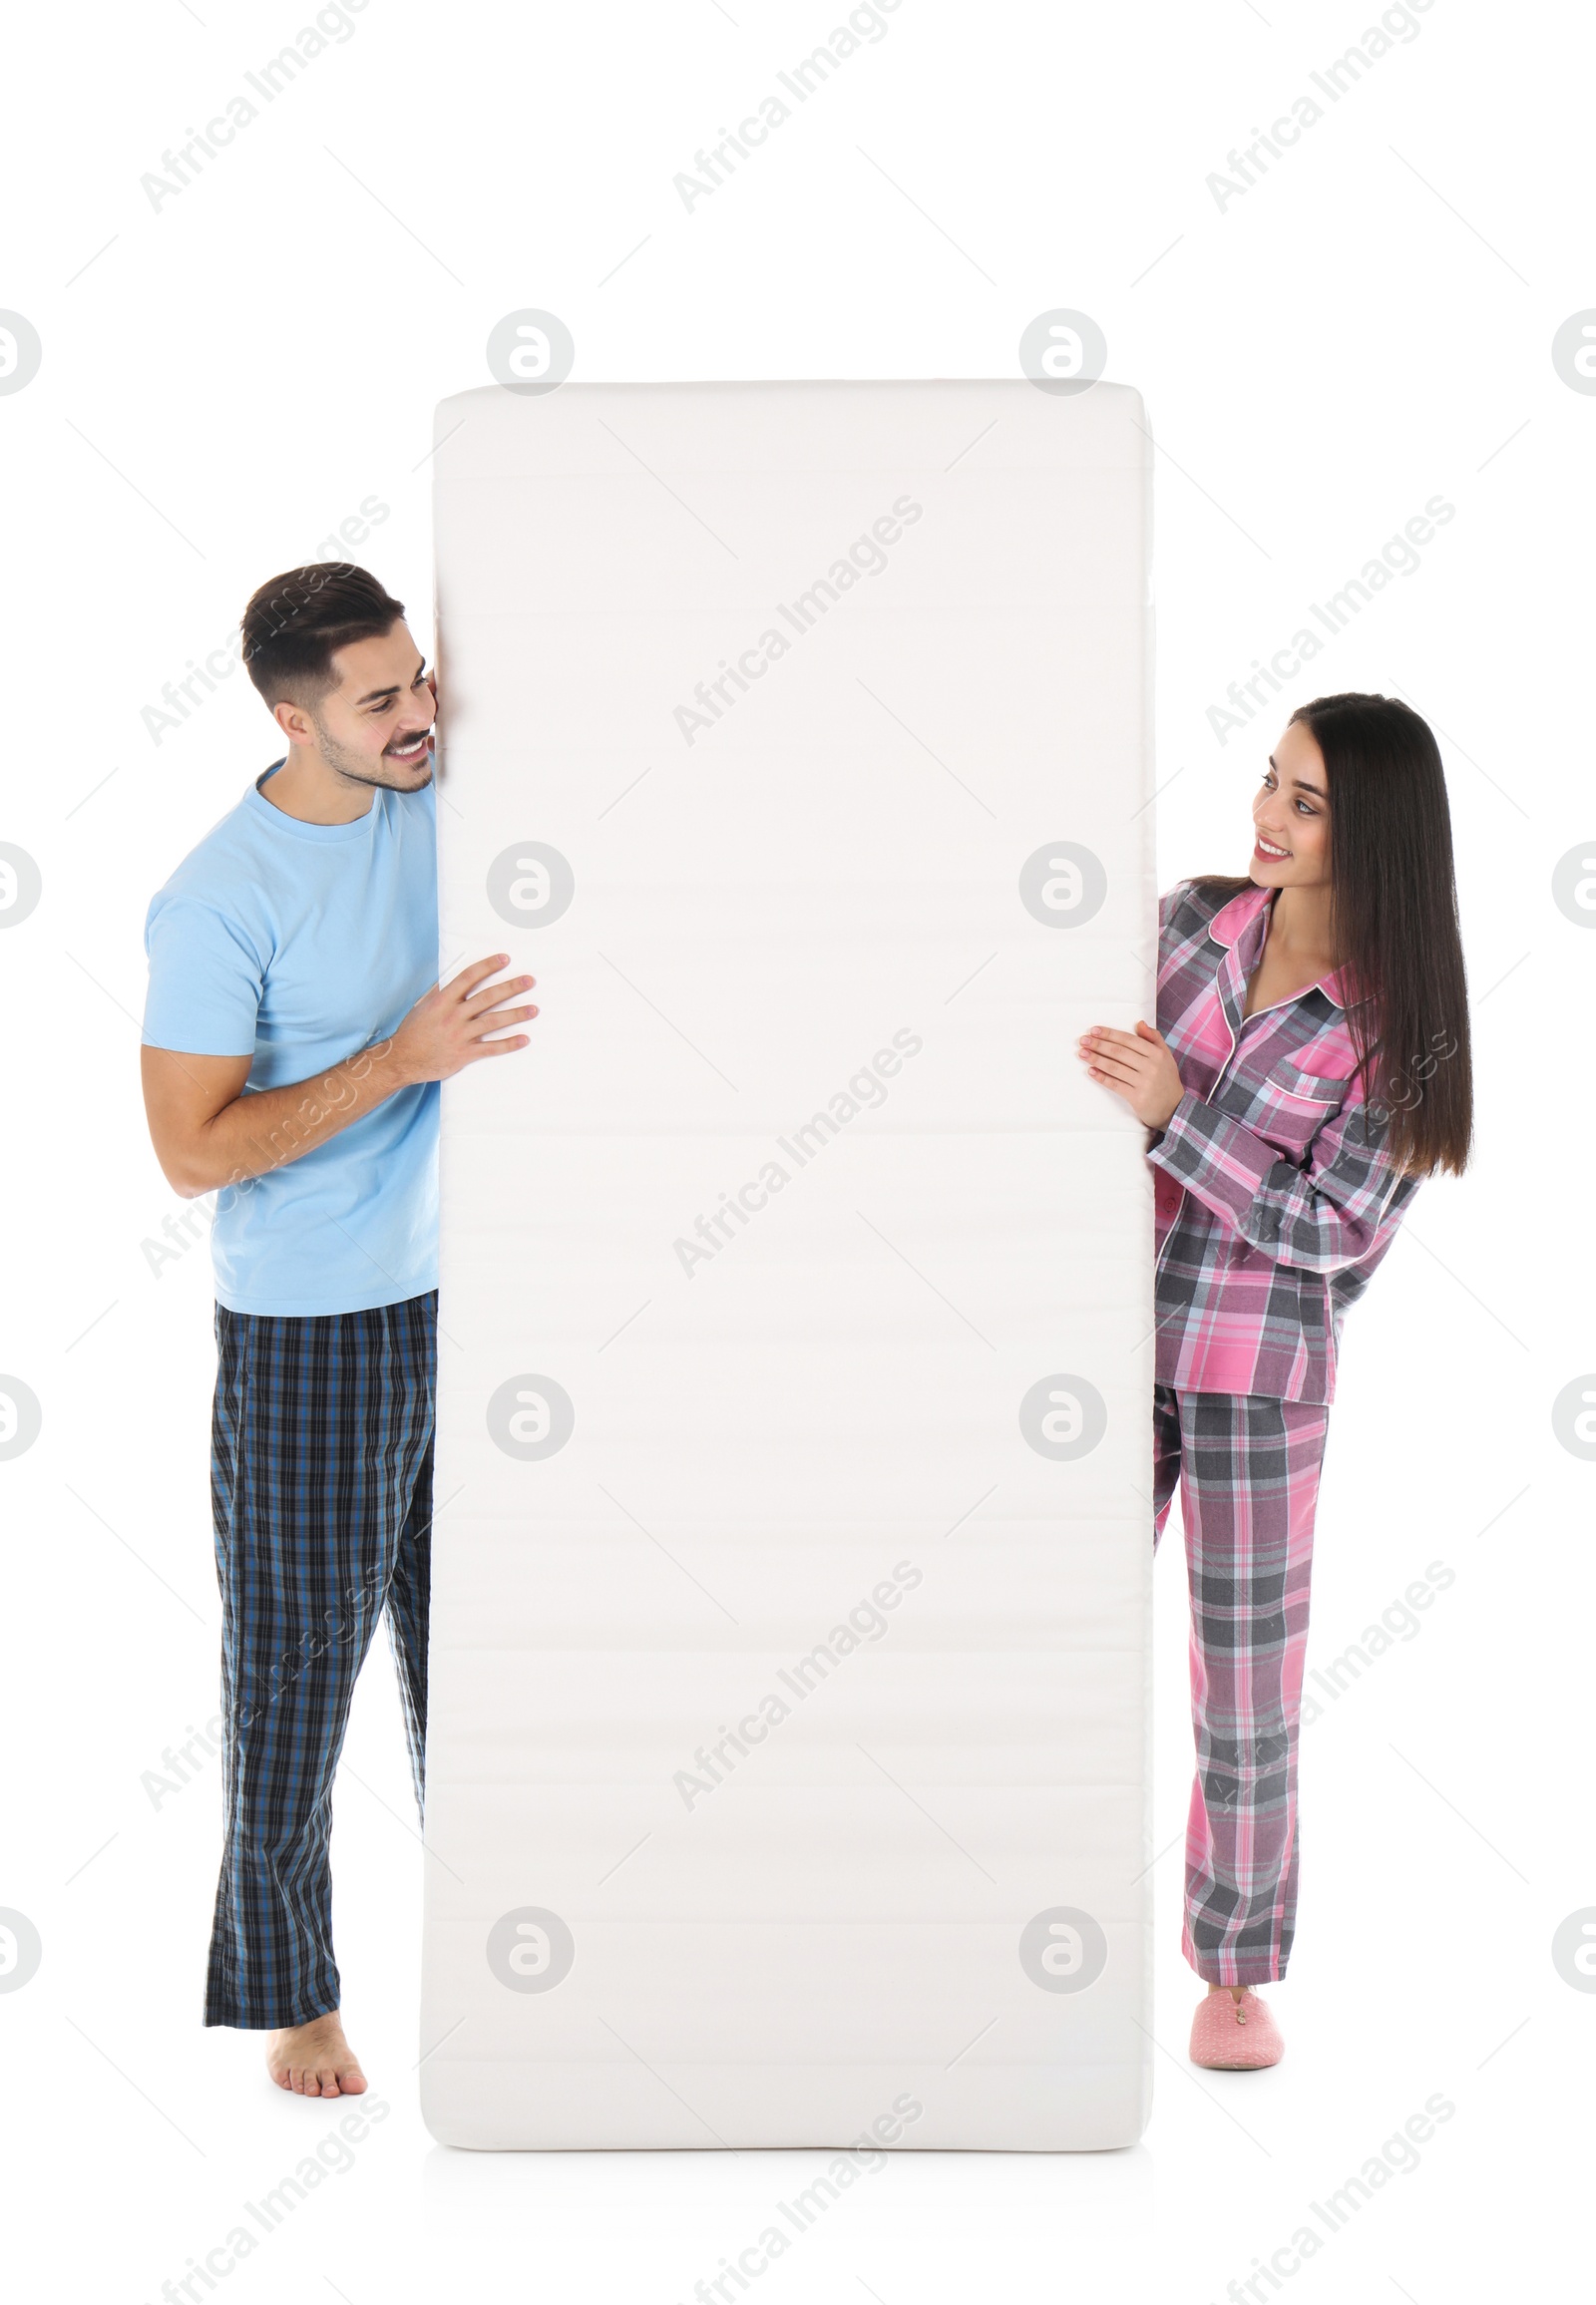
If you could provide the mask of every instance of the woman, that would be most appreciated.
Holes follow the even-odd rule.
[[[1161,900],[1157,1027],[1093,1028],[1077,1044],[1090,1073],[1147,1125],[1156,1182],[1155,1547],[1179,1476],[1192,1596],[1191,1679],[1198,1765],[1188,1822],[1183,1951],[1210,1991],[1194,2017],[1190,2056],[1202,2067],[1246,2070],[1278,2063],[1284,2044],[1256,1985],[1284,1976],[1294,1933],[1298,1864],[1297,1750],[1315,1507],[1343,1318],[1384,1256],[1423,1174],[1465,1168],[1473,1129],[1468,1017],[1443,770],[1430,728],[1401,701],[1352,692],[1317,699],[1292,714],[1252,808],[1257,840],[1246,877],[1183,880]]]

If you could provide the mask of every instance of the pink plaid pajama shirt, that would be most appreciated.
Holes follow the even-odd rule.
[[[1315,1510],[1343,1318],[1386,1253],[1419,1180],[1397,1173],[1385,1157],[1386,1123],[1371,1115],[1345,1019],[1341,971],[1244,1019],[1247,984],[1263,957],[1274,893],[1251,884],[1235,895],[1188,879],[1161,900],[1157,1024],[1178,1062],[1184,1093],[1163,1131],[1149,1133],[1147,1157],[1156,1169],[1155,1546],[1180,1480],[1191,1598],[1191,1680],[1197,1766],[1188,1820],[1183,1948],[1193,1969],[1212,1984],[1258,1984],[1284,1975],[1294,1935],[1299,1855],[1297,1753]]]

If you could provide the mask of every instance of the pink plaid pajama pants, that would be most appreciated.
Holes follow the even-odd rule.
[[[1178,1390],[1161,1382],[1153,1387],[1155,1549],[1180,1480],[1191,1605],[1190,1669],[1197,1764],[1188,1818],[1183,1949],[1196,1974],[1212,1984],[1256,1984],[1284,1976],[1293,1941],[1299,1865],[1297,1758],[1315,1510],[1329,1415],[1328,1405],[1249,1394]]]

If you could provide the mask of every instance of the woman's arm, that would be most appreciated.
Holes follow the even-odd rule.
[[[1375,1122],[1365,1102],[1341,1107],[1314,1136],[1301,1168],[1243,1123],[1189,1092],[1184,1091],[1147,1156],[1275,1264],[1327,1274],[1364,1260],[1394,1234],[1419,1180],[1393,1167],[1384,1153],[1388,1124]]]
[[[1317,1131],[1301,1168],[1256,1132],[1182,1086],[1175,1054],[1154,1027],[1140,1020],[1131,1034],[1100,1026],[1082,1036],[1078,1048],[1092,1076],[1119,1094],[1150,1132],[1145,1156],[1224,1220],[1243,1239],[1277,1264],[1327,1274],[1361,1261],[1394,1233],[1419,1179],[1395,1170],[1385,1153],[1389,1123],[1375,1121],[1366,1102],[1344,1105]]]

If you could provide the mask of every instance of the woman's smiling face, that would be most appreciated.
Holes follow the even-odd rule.
[[[1260,887],[1321,886],[1330,880],[1330,837],[1328,777],[1320,747],[1305,722],[1291,722],[1276,745],[1253,806],[1253,821],[1259,842],[1250,859],[1250,876]]]

